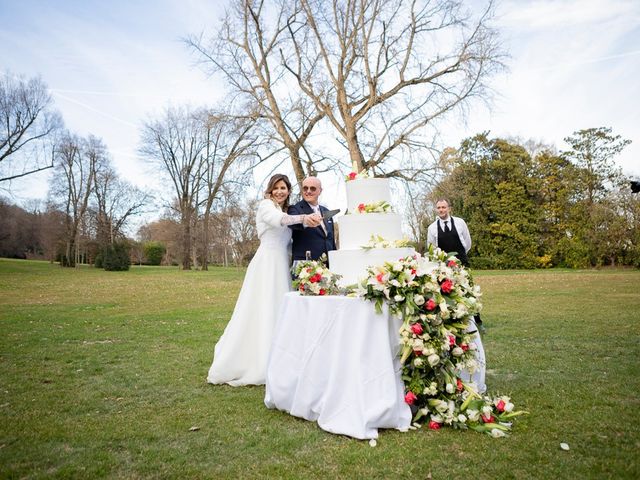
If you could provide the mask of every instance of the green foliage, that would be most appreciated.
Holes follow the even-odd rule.
[[[149,241],[144,244],[143,249],[144,255],[148,265],[160,265],[163,258],[166,252],[166,246],[161,242],[153,241]]]
[[[612,157],[621,151],[629,142],[611,134],[611,129],[598,128],[579,131],[566,139],[573,149],[560,155],[544,148],[532,156],[524,147],[502,139],[490,139],[486,133],[464,140],[456,154],[451,154],[452,170],[437,186],[433,196],[450,198],[453,214],[467,219],[473,243],[469,258],[473,268],[547,268],[552,265],[579,268],[604,265],[637,265],[640,224],[640,198],[631,194]]]
[[[103,257],[103,252],[101,251],[97,253],[94,260],[94,267],[97,268],[101,269],[104,268]]]
[[[124,271],[129,270],[131,263],[129,253],[129,248],[127,244],[123,242],[116,242],[104,248],[102,254],[102,260],[103,268],[108,271]]]

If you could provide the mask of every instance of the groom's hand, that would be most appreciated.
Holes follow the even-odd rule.
[[[310,227],[315,227],[319,226],[322,222],[322,217],[319,213],[316,213],[312,214],[306,215],[303,222],[305,226]]]

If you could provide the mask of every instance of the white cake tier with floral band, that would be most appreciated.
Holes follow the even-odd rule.
[[[388,261],[394,261],[415,253],[414,249],[407,246],[407,242],[403,240],[401,216],[392,212],[390,202],[391,196],[389,180],[385,178],[356,178],[346,182],[348,211],[346,215],[337,218],[339,250],[329,252],[329,265],[332,272],[342,276],[338,283],[342,286],[355,284],[365,276],[368,267],[381,265]]]

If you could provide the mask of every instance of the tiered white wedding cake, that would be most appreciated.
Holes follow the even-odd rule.
[[[330,271],[343,276],[339,283],[344,286],[356,283],[365,276],[367,267],[381,265],[388,261],[394,261],[415,253],[414,248],[400,247],[362,249],[370,243],[372,236],[384,239],[385,243],[392,244],[403,239],[401,227],[401,215],[392,212],[376,213],[359,213],[366,206],[385,202],[390,203],[391,197],[388,178],[365,178],[346,181],[347,201],[348,207],[347,214],[336,219],[339,235],[339,250],[329,251],[329,261]]]

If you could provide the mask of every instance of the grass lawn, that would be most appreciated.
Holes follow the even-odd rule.
[[[205,381],[215,344],[231,315],[244,270],[215,268],[208,272],[182,272],[172,268],[134,267],[128,272],[106,272],[92,268],[64,269],[47,263],[0,259],[0,478],[407,478],[416,479],[487,478],[640,478],[640,270],[476,272],[476,281],[483,287],[483,317],[487,330],[483,339],[488,361],[487,383],[491,392],[511,395],[517,409],[529,410],[530,415],[517,419],[511,436],[499,440],[471,431],[382,431],[377,446],[322,431],[317,425],[263,406],[264,387],[210,386]],[[559,448],[562,441],[570,445],[569,452]]]

